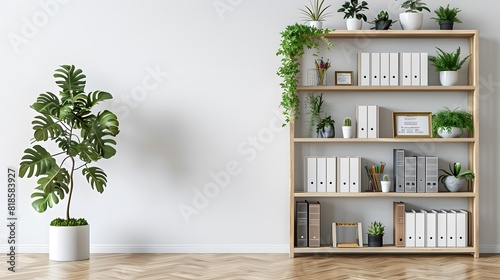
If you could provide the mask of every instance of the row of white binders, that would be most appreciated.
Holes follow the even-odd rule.
[[[394,180],[395,184],[395,192],[417,193],[426,193],[424,192],[433,193],[438,192],[438,157],[428,156],[405,156],[405,152],[404,149],[394,149],[393,152]]]
[[[306,179],[305,192],[361,192],[361,157],[306,157]]]
[[[379,138],[379,105],[358,105],[356,108],[357,132],[357,138]]]
[[[468,246],[468,211],[464,210],[432,210],[430,211],[420,210],[420,212],[414,210],[405,213],[405,247],[464,247]]]
[[[358,85],[363,86],[428,86],[428,53],[405,53],[358,53]]]

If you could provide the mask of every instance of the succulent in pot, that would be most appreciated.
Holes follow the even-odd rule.
[[[385,233],[385,227],[381,222],[373,221],[368,228],[368,246],[371,247],[382,247],[383,245],[383,237]]]
[[[373,21],[369,22],[371,24],[375,24],[373,25],[375,26],[370,29],[381,30],[387,30],[391,29],[392,24],[398,21],[396,20],[389,19],[389,15],[387,11],[381,11]]]

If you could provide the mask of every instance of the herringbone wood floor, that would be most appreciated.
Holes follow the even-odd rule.
[[[16,273],[9,272],[3,261],[0,279],[47,279],[51,280],[110,279],[263,279],[388,279],[481,279],[500,279],[500,254],[490,255],[482,254],[480,258],[476,259],[469,255],[297,255],[295,259],[290,259],[287,254],[92,254],[90,260],[71,262],[60,262],[48,261],[48,254],[19,254],[17,260]]]

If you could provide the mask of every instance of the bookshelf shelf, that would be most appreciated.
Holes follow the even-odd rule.
[[[468,47],[468,52],[471,56],[468,61],[467,73],[462,80],[465,85],[449,86],[430,85],[426,86],[330,86],[297,86],[298,97],[303,99],[307,93],[320,92],[325,94],[325,100],[335,100],[336,104],[327,108],[340,115],[346,112],[339,113],[340,107],[353,106],[371,102],[385,105],[384,119],[388,121],[391,112],[403,111],[412,112],[424,108],[433,108],[443,104],[454,107],[456,103],[464,104],[473,117],[474,132],[463,138],[392,138],[391,129],[385,126],[381,135],[388,138],[310,138],[304,126],[308,120],[290,121],[290,205],[289,217],[290,231],[289,256],[294,258],[294,254],[339,253],[464,253],[479,257],[479,192],[480,188],[479,147],[479,32],[475,30],[361,30],[355,31],[338,30],[324,35],[334,43],[336,55],[345,59],[345,65],[339,64],[338,70],[352,70],[355,61],[356,43],[370,41],[371,43],[362,46],[363,52],[400,51],[398,40],[412,41],[411,51],[416,52],[434,49],[436,42],[442,39]],[[411,198],[411,202],[415,204],[433,199],[432,204],[439,208],[441,203],[464,205],[469,212],[468,247],[399,247],[393,246],[349,248],[333,248],[328,245],[317,247],[295,247],[295,212],[296,202],[316,197],[329,204],[329,210],[339,207],[345,219],[349,219],[348,209],[342,209],[348,200],[360,204],[366,202],[377,206],[388,199],[401,200]],[[344,154],[348,157],[354,151],[361,157],[378,158],[385,155],[384,149],[412,147],[430,156],[437,150],[442,154],[441,150],[453,151],[448,160],[456,157],[467,160],[468,166],[477,176],[472,185],[467,192],[406,193],[361,192],[357,193],[313,193],[303,192],[304,188],[304,156]],[[321,214],[321,223],[336,222],[331,218],[332,213]],[[386,226],[386,233],[392,230],[392,223]],[[322,242],[328,242],[325,235]],[[364,218],[362,214],[357,213],[358,217]],[[307,71],[305,65],[301,71]],[[429,149],[424,152],[418,149]],[[439,163],[444,167],[445,162]],[[338,121],[335,126],[341,125]]]

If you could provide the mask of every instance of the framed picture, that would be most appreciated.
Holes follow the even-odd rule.
[[[353,71],[335,71],[335,85],[353,85]]]
[[[417,137],[424,138],[432,138],[432,112],[393,112],[393,137],[404,137],[413,138]]]

